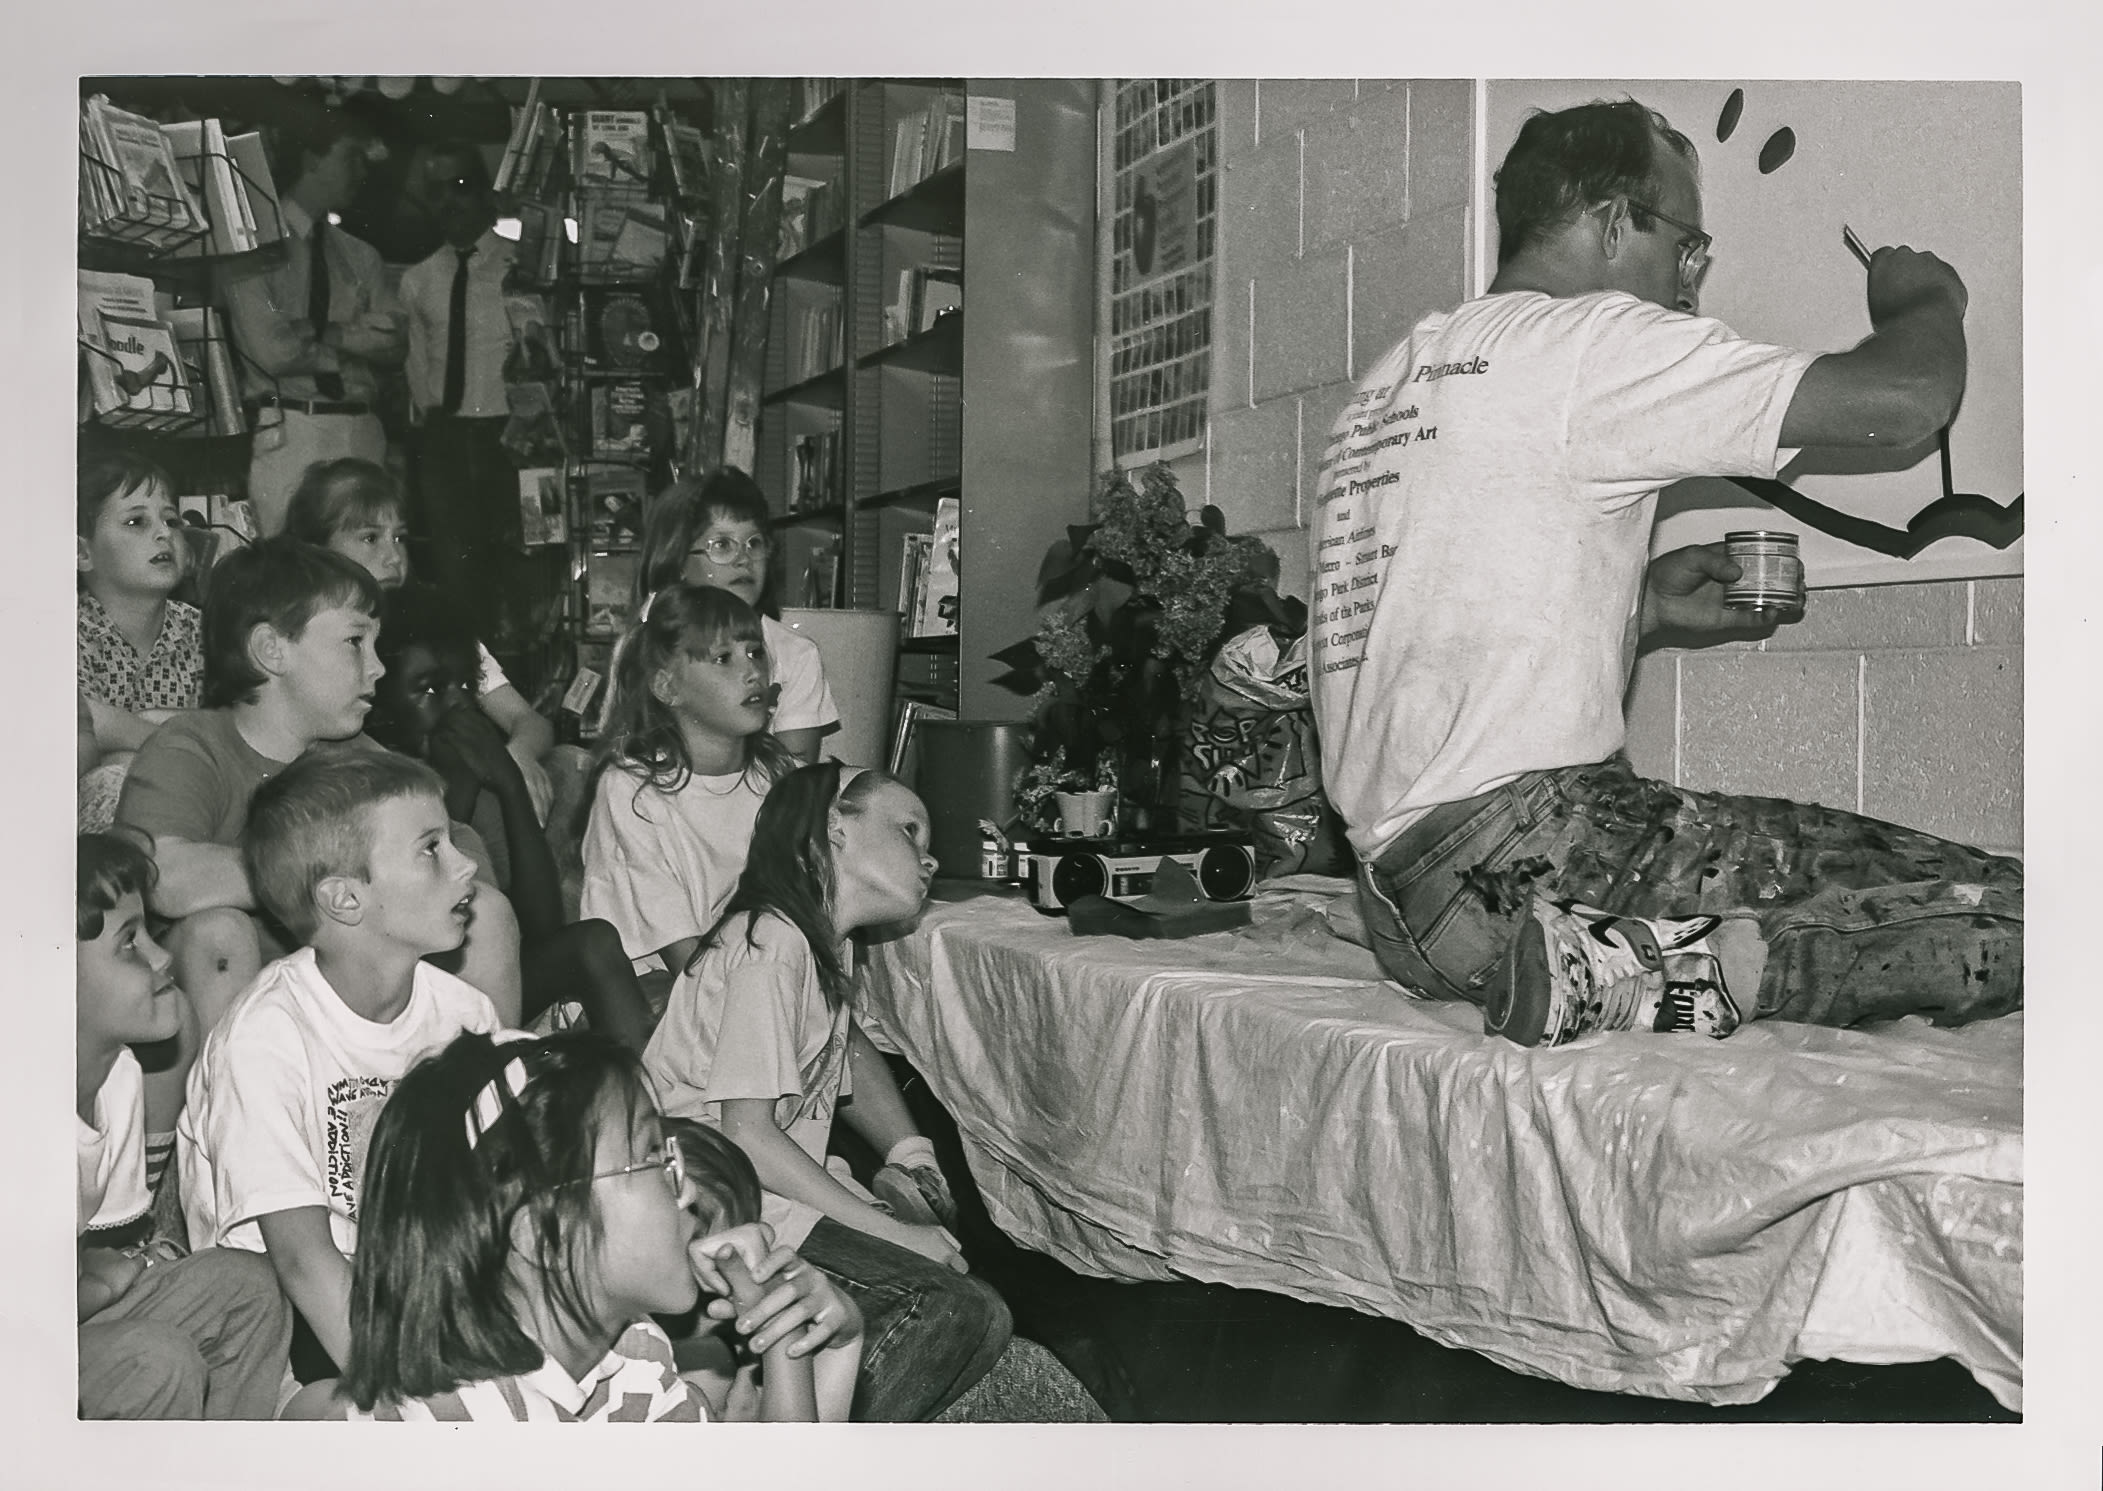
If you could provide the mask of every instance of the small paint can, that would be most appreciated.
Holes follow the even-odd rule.
[[[1774,531],[1738,531],[1725,534],[1727,556],[1741,568],[1740,578],[1726,586],[1723,603],[1729,608],[1758,612],[1771,612],[1784,622],[1802,617],[1806,599],[1806,586],[1797,533]]]

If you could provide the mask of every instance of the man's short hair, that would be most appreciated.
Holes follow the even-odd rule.
[[[492,184],[488,163],[481,149],[473,143],[463,138],[452,137],[438,141],[429,147],[426,154],[427,162],[443,159],[458,161],[462,167],[461,174],[479,189],[488,190]]]
[[[280,191],[291,191],[305,172],[305,156],[324,157],[344,138],[355,138],[369,145],[377,139],[375,130],[363,118],[343,108],[316,104],[300,109],[274,127],[269,138],[270,165]]]
[[[365,746],[337,745],[312,748],[256,790],[243,834],[242,857],[259,906],[302,943],[310,941],[320,921],[314,897],[321,880],[333,876],[370,877],[373,810],[384,802],[425,792],[442,799],[444,785],[435,771],[415,759]]]
[[[1654,203],[1656,143],[1661,138],[1686,160],[1696,160],[1695,147],[1658,112],[1631,98],[1612,102],[1598,101],[1553,112],[1535,111],[1529,115],[1494,178],[1500,265],[1583,212],[1624,194],[1641,203]]]
[[[282,535],[235,550],[213,568],[205,589],[202,622],[202,649],[204,654],[203,707],[214,708],[255,701],[266,678],[249,653],[249,638],[256,625],[267,623],[282,636],[295,641],[318,613],[338,606],[380,615],[381,589],[364,568],[344,555]]]

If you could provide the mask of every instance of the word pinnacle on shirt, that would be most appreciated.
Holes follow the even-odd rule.
[[[1478,356],[1463,363],[1425,364],[1419,367],[1411,382],[1434,381],[1452,375],[1478,374],[1487,372],[1490,366],[1489,361]]]

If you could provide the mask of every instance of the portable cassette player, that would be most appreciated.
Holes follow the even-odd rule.
[[[1257,874],[1252,844],[1247,834],[1208,833],[1127,840],[1052,840],[1021,855],[1021,877],[1029,899],[1041,912],[1064,912],[1079,896],[1094,895],[1133,902],[1148,894],[1164,856],[1186,865],[1208,901],[1246,900],[1253,892]]]

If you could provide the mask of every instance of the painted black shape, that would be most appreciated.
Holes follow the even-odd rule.
[[[1731,137],[1741,117],[1744,103],[1744,89],[1735,87],[1727,98],[1720,112],[1716,127],[1716,137],[1719,142],[1725,142]]]
[[[1758,161],[1759,170],[1763,174],[1771,174],[1792,157],[1796,146],[1796,138],[1791,128],[1785,126],[1770,136],[1761,149]]]
[[[1917,513],[1902,530],[1835,510],[1776,480],[1733,476],[1730,480],[1793,518],[1842,541],[1890,557],[1908,561],[1937,540],[1950,537],[1968,537],[1997,549],[2005,549],[2022,536],[2024,529],[2024,495],[2003,506],[1984,495],[1954,492],[1945,428],[1940,437],[1944,494]]]

